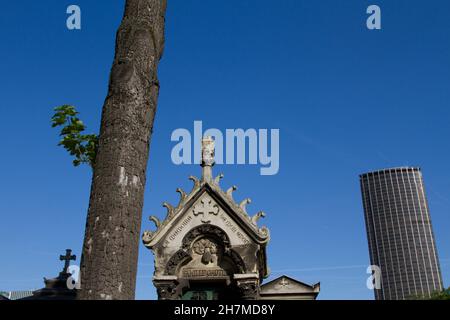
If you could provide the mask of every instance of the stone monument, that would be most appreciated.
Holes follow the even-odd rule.
[[[156,224],[156,231],[145,231],[143,235],[144,245],[153,251],[155,256],[155,269],[153,282],[157,289],[159,299],[225,299],[229,298],[258,299],[260,284],[268,275],[266,256],[266,247],[270,237],[267,227],[258,227],[258,220],[265,215],[262,211],[252,217],[247,214],[246,205],[252,201],[246,199],[239,204],[235,202],[232,195],[236,188],[232,187],[225,192],[219,185],[222,175],[213,178],[212,171],[214,164],[214,140],[206,136],[202,141],[202,179],[191,176],[193,188],[189,194],[178,188],[181,197],[179,203],[176,207],[164,202],[168,214],[163,222],[153,216],[149,219]]]
[[[200,179],[191,176],[193,187],[189,194],[179,188],[180,200],[176,207],[166,203],[162,205],[167,208],[167,215],[163,221],[154,216],[149,217],[156,225],[156,231],[145,231],[142,237],[144,245],[154,253],[155,261],[155,268],[153,280],[160,300],[224,300],[229,299],[254,300],[262,298],[260,294],[262,281],[270,275],[267,264],[266,249],[270,237],[268,228],[259,226],[257,222],[266,215],[262,211],[252,215],[248,215],[246,207],[252,200],[246,199],[238,203],[233,198],[233,192],[237,189],[234,185],[225,192],[220,185],[223,174],[213,177],[214,155],[214,139],[205,136],[202,140],[202,175]],[[310,289],[319,292],[316,286]]]
[[[77,294],[77,290],[69,288],[68,283],[71,279],[72,274],[68,273],[70,264],[70,261],[76,261],[76,256],[72,254],[72,249],[67,249],[65,255],[60,255],[60,260],[64,261],[64,265],[63,269],[58,276],[54,278],[48,279],[44,277],[45,287],[41,289],[34,291],[32,296],[20,300],[74,300]]]

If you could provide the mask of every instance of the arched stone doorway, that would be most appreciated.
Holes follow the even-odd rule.
[[[216,226],[208,225],[201,225],[191,230],[183,239],[183,248],[189,256],[182,260],[176,270],[176,275],[180,284],[180,298],[186,300],[225,300],[232,297],[237,298],[239,295],[238,287],[234,278],[234,274],[245,274],[246,270],[244,262],[238,254],[231,248],[229,239],[225,232]]]

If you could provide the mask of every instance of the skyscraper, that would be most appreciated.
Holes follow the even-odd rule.
[[[423,183],[422,174],[419,168],[404,167],[381,170],[360,175],[360,180],[370,254],[371,264],[381,267],[381,289],[375,289],[375,299],[380,300],[389,300],[406,299],[419,295],[427,295],[443,288],[439,262]]]

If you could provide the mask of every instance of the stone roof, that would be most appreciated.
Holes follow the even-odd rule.
[[[2,292],[0,294],[0,300],[18,300],[23,299],[29,297],[33,295],[33,291],[32,290],[28,290],[26,291],[20,291]]]
[[[177,192],[181,195],[179,203],[176,207],[166,202],[162,205],[167,208],[167,214],[165,219],[161,222],[156,216],[151,216],[150,220],[154,222],[156,226],[156,231],[146,231],[143,236],[143,241],[146,247],[151,248],[155,246],[168,231],[191,206],[204,192],[208,192],[212,196],[226,208],[228,212],[232,214],[240,224],[253,238],[258,243],[263,244],[268,242],[270,238],[269,230],[265,227],[258,228],[257,222],[260,218],[265,217],[265,213],[261,211],[252,216],[247,213],[246,206],[251,203],[251,199],[245,199],[238,204],[234,200],[232,194],[237,188],[236,186],[229,188],[226,192],[222,190],[219,183],[225,175],[221,174],[212,181],[204,180],[200,180],[192,175],[189,179],[194,183],[193,190],[188,194],[178,187]]]
[[[4,292],[0,291],[0,301],[3,300],[10,300],[7,298],[9,295],[9,293],[8,292]]]
[[[273,298],[277,296],[290,296],[300,298],[303,296],[306,297],[311,297],[316,298],[320,291],[320,282],[313,285],[310,285],[285,275],[283,275],[261,286],[261,296],[269,296]]]

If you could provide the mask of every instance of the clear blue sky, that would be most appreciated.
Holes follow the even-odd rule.
[[[194,120],[202,120],[206,128],[279,128],[281,137],[280,172],[275,176],[259,176],[259,166],[216,166],[215,171],[225,173],[224,186],[238,185],[237,199],[252,197],[251,213],[265,210],[268,215],[264,222],[271,230],[272,240],[267,251],[273,278],[284,273],[309,283],[322,281],[321,299],[372,299],[374,294],[365,287],[369,259],[358,177],[360,173],[385,167],[411,165],[422,166],[445,284],[450,286],[450,150],[448,141],[450,134],[450,3],[446,0],[423,1],[239,0],[228,1],[168,0],[166,51],[160,66],[161,93],[151,148],[145,204],[143,228],[152,227],[146,218],[152,214],[164,216],[163,201],[177,203],[176,187],[190,190],[189,174],[200,174],[198,166],[174,166],[170,158],[172,130],[179,128],[192,129]],[[57,131],[49,127],[52,108],[62,104],[75,104],[89,129],[97,133],[114,51],[115,33],[122,17],[124,1],[48,0],[44,3],[33,1],[5,1],[0,12],[1,60],[0,78],[2,134],[0,200],[0,290],[36,289],[42,286],[42,277],[56,276],[62,266],[57,256],[69,247],[80,257],[91,179],[90,168],[73,168],[69,156],[57,145]],[[141,245],[137,289],[139,299],[156,298],[151,282],[153,256]],[[82,8],[82,31],[68,31],[65,25],[66,7],[76,3]],[[377,3],[382,9],[382,31],[370,31],[365,28],[366,7]]]

